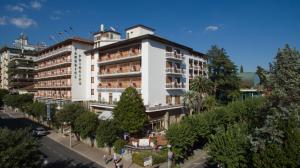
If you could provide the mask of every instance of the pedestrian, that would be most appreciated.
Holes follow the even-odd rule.
[[[104,153],[103,158],[104,162],[105,160],[105,164],[107,164],[107,157]]]
[[[117,158],[118,160],[116,153],[113,154],[113,159],[115,166],[116,168],[117,166]]]

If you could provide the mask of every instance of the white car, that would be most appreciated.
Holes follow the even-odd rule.
[[[47,135],[47,131],[42,127],[38,127],[34,129],[33,130],[33,134],[37,136],[43,136]]]

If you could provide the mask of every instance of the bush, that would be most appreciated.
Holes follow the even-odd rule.
[[[132,158],[133,162],[138,165],[143,166],[144,164],[144,158],[151,156],[152,156],[153,161],[153,165],[163,163],[167,161],[167,152],[165,151],[159,152],[155,152],[145,151],[143,152],[139,152],[133,153]]]
[[[126,141],[125,141],[121,139],[117,139],[114,143],[113,145],[115,153],[121,154],[121,150],[123,149],[126,144]]]

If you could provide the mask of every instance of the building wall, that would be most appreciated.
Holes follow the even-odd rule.
[[[72,97],[72,101],[84,101],[89,99],[90,90],[89,92],[87,89],[89,83],[85,82],[88,80],[89,76],[86,75],[87,71],[91,71],[89,70],[92,68],[88,67],[87,60],[87,58],[84,52],[92,47],[93,46],[89,45],[78,43],[73,42],[72,47],[72,56],[71,54],[72,60],[72,86],[71,91]]]

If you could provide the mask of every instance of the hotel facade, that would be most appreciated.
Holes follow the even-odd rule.
[[[189,90],[189,86],[193,78],[200,75],[207,77],[207,56],[188,47],[158,36],[154,34],[155,30],[151,28],[141,25],[137,25],[126,29],[126,39],[121,39],[120,34],[111,30],[105,31],[103,27],[94,36],[94,48],[85,52],[88,64],[91,70],[87,75],[90,79],[87,88],[91,94],[91,106],[94,111],[104,112],[108,112],[112,111],[117,101],[119,101],[122,92],[128,87],[135,87],[140,94],[143,100],[150,122],[149,126],[153,129],[167,129],[170,124],[179,121],[186,112],[183,106],[183,94]]]
[[[86,92],[87,79],[85,74],[87,65],[86,64],[86,57],[84,52],[92,48],[93,46],[93,42],[89,40],[73,37],[75,38],[70,38],[61,42],[44,49],[38,53],[38,57],[35,61],[35,87],[36,91],[35,95],[35,99],[39,101],[55,103],[60,107],[65,103],[70,102],[80,102],[90,100],[90,94]]]

